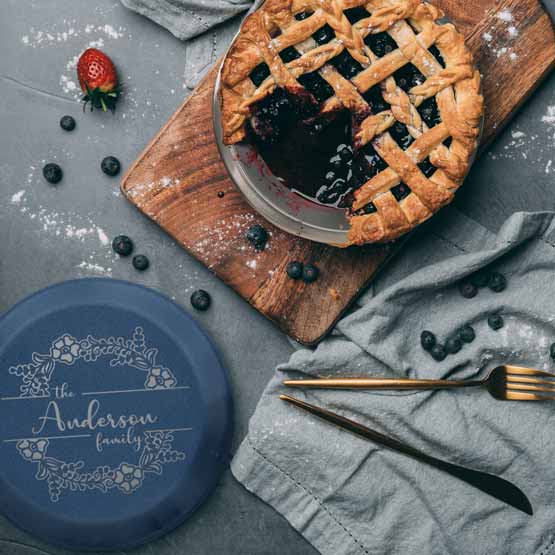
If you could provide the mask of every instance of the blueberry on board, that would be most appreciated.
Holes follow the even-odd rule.
[[[469,281],[464,281],[459,284],[459,290],[461,295],[465,298],[471,299],[477,295],[478,291],[477,287]]]
[[[436,345],[436,337],[431,331],[425,330],[421,333],[420,342],[421,340],[421,345],[424,350],[429,351]]]
[[[475,338],[475,332],[473,328],[469,325],[468,324],[464,326],[459,330],[458,335],[461,340],[466,343],[471,343]]]
[[[495,292],[499,292],[503,291],[506,287],[506,279],[501,273],[497,272],[492,272],[489,276],[488,282],[488,286],[491,290]]]
[[[462,347],[462,343],[460,339],[457,337],[451,337],[446,341],[445,346],[445,350],[450,354],[454,354],[460,351]]]
[[[550,357],[554,360],[555,360],[555,343],[552,343],[549,350]]]
[[[200,289],[193,292],[190,298],[191,305],[197,310],[202,311],[206,311],[210,307],[211,303],[211,298],[208,292],[204,290]]]
[[[144,255],[140,254],[133,256],[132,263],[134,267],[134,268],[140,271],[142,271],[146,270],[149,266],[149,259]]]
[[[444,360],[446,358],[447,354],[447,353],[444,347],[440,344],[437,344],[431,349],[430,353],[433,359],[439,362]]]
[[[124,235],[118,235],[113,239],[112,244],[112,248],[118,255],[122,256],[126,256],[130,255],[133,249],[133,242],[128,236]]]
[[[255,224],[248,229],[246,236],[247,240],[254,246],[256,250],[263,250],[265,247],[268,240],[268,234],[266,230],[260,224]]]
[[[488,283],[488,279],[489,277],[487,273],[483,271],[478,271],[476,272],[470,276],[470,279],[471,283],[477,287],[485,287]]]
[[[61,181],[63,176],[63,172],[61,168],[58,164],[54,163],[47,163],[43,168],[43,176],[48,182],[52,184],[56,184]]]
[[[60,120],[60,126],[63,130],[68,131],[72,131],[74,130],[76,126],[76,122],[74,118],[72,116],[68,115],[64,115]]]
[[[495,315],[491,315],[489,316],[487,321],[489,326],[492,330],[496,331],[502,328],[504,324],[503,319],[500,315],[496,314]]]
[[[117,175],[120,171],[121,166],[119,160],[113,156],[107,156],[102,160],[101,165],[101,170],[107,175],[112,177]]]
[[[318,267],[312,264],[308,264],[303,267],[302,277],[303,281],[307,283],[311,283],[317,280],[320,273]]]
[[[290,261],[286,267],[286,271],[288,275],[291,279],[297,280],[301,278],[303,274],[303,263],[298,261]]]

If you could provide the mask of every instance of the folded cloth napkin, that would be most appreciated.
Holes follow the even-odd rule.
[[[213,27],[226,21],[251,7],[253,0],[121,0],[123,5],[151,19],[166,28],[179,39],[185,40],[202,34]]]
[[[234,17],[250,8],[254,8],[260,4],[261,0],[187,0],[121,0],[123,5],[151,19],[167,29],[178,38],[184,40],[189,40],[186,52],[185,67],[184,73],[186,86],[190,89],[194,88],[206,72],[229,45],[239,25],[239,21]]]
[[[555,552],[554,518],[555,514],[555,403],[495,401],[484,389],[426,392],[382,392],[285,389],[282,379],[321,376],[396,376],[420,378],[477,378],[499,363],[512,362],[555,371],[555,363],[549,357],[549,346],[555,339],[555,222],[554,213],[515,213],[495,236],[450,207],[441,216],[411,238],[377,283],[376,290],[362,297],[359,308],[339,322],[333,334],[314,349],[299,349],[280,367],[266,389],[251,420],[249,432],[232,463],[232,474],[249,490],[278,510],[312,545],[325,555],[416,554],[526,554],[547,555]],[[499,475],[517,484],[527,495],[536,511],[532,518],[442,472],[342,431],[278,399],[282,391],[350,417],[440,458]],[[441,342],[467,322],[475,328],[476,340],[438,364],[420,346],[421,330],[432,330]],[[501,271],[508,279],[507,289],[497,294],[485,287],[472,299],[463,298],[456,285],[462,278],[483,267]],[[501,313],[506,325],[496,332],[488,327],[487,316]]]

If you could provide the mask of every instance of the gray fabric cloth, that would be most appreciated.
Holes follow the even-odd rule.
[[[151,19],[167,29],[179,39],[188,40],[184,72],[184,82],[187,88],[193,89],[212,65],[224,52],[238,28],[240,18],[235,17],[249,9],[258,5],[261,0],[223,0],[121,0],[123,5]]]
[[[553,370],[555,365],[549,358],[549,346],[555,339],[555,222],[553,213],[514,214],[495,236],[449,207],[442,215],[411,238],[402,250],[402,265],[393,261],[374,288],[360,300],[359,307],[337,324],[335,332],[314,350],[300,349],[281,367],[268,385],[251,420],[248,434],[232,463],[232,473],[245,487],[278,510],[303,536],[325,555],[370,554],[420,555],[555,554],[555,464],[554,403],[497,402],[484,390],[393,393],[387,392],[312,390],[286,390],[292,395],[343,414],[446,460],[500,475],[520,486],[531,500],[535,513],[532,518],[437,470],[344,432],[278,399],[282,379],[309,376],[401,376],[421,378],[475,378],[499,363],[510,362]],[[464,323],[475,326],[476,340],[439,364],[420,348],[419,337],[423,328],[433,330],[442,341]],[[466,300],[459,293],[455,282],[485,265],[502,271],[508,278],[508,288],[499,294],[482,288],[476,298]],[[488,314],[501,313],[506,326],[495,333],[486,324]]]
[[[121,0],[123,5],[151,19],[166,28],[179,39],[186,40],[201,34],[246,10],[252,5],[252,0]]]

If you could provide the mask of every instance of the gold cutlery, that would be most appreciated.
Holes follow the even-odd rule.
[[[509,481],[494,475],[464,467],[438,459],[397,440],[369,428],[357,422],[322,408],[286,395],[280,395],[280,399],[288,402],[320,418],[354,434],[393,450],[397,451],[445,472],[479,489],[485,493],[527,514],[532,515],[533,511],[530,501],[520,489]]]
[[[389,390],[429,390],[484,386],[494,398],[501,400],[532,401],[555,400],[555,375],[550,373],[530,368],[508,365],[500,365],[493,369],[486,378],[475,380],[450,380],[375,378],[328,378],[296,380],[285,380],[282,384],[292,387],[300,387],[340,389]]]

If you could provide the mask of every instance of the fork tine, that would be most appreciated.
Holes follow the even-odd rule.
[[[519,376],[517,377],[512,375],[508,375],[506,379],[508,383],[527,383],[539,385],[545,385],[555,387],[555,381],[536,379],[538,378],[531,378]]]
[[[555,396],[549,395],[540,395],[532,393],[519,392],[515,391],[507,390],[505,393],[505,397],[507,400],[524,401],[538,401],[555,400]]]
[[[512,384],[508,384],[507,390],[513,391],[515,390],[534,391],[546,393],[551,393],[555,394],[555,387],[544,387],[537,385],[531,385],[515,383],[510,383]]]
[[[543,371],[530,368],[510,365],[504,365],[505,370],[508,375],[529,375],[538,376],[542,377],[555,378],[555,374],[553,374]]]

